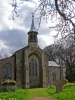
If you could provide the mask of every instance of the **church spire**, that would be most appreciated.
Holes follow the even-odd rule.
[[[30,31],[28,33],[28,43],[33,42],[37,43],[38,41],[37,36],[38,32],[35,30],[34,21],[34,13],[32,13],[32,21]]]
[[[34,13],[32,13],[32,22],[30,31],[35,31],[34,20]]]

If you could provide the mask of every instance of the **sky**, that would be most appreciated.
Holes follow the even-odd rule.
[[[31,14],[35,9],[36,5],[38,4],[38,0],[32,0],[34,2],[30,2],[31,0],[29,1],[30,0],[23,1],[25,2],[18,0],[17,1],[17,8],[19,16],[20,17],[16,17],[16,14],[15,16],[15,20],[12,19],[12,13],[13,9],[12,4],[13,3],[12,0],[0,0],[0,55],[6,54],[10,55],[14,54],[14,52],[28,45],[28,37],[27,33],[29,32],[31,26],[32,18],[32,14]],[[38,31],[39,35],[38,33],[38,43],[39,45],[42,49],[47,46],[54,43],[54,39],[53,36],[55,33],[55,31],[54,30],[49,28],[50,23],[48,24],[43,20],[42,20],[40,29]],[[35,17],[34,22],[35,20],[35,27],[38,28],[38,24],[36,18],[38,14],[37,11],[34,15]]]

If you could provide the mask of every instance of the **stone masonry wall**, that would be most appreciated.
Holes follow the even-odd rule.
[[[51,85],[55,85],[56,84],[56,80],[61,78],[61,67],[55,67],[51,66],[53,67],[49,67],[49,87]],[[53,80],[53,76],[54,72],[56,74],[56,78],[57,79]]]
[[[48,61],[49,57],[43,50],[42,52],[42,66],[43,78],[43,84],[42,82],[43,86],[43,87],[47,87],[48,85]]]
[[[24,78],[24,73],[25,75],[24,70],[24,51],[23,50],[19,50],[19,51],[15,53],[16,57],[15,59],[16,61],[15,67],[16,65],[16,80],[18,84],[18,87],[20,87],[24,88],[25,81]]]
[[[48,80],[49,82],[48,78],[48,74],[49,70],[48,64],[49,56],[45,53],[44,66],[45,64],[46,72],[46,88],[48,85]]]
[[[24,53],[25,55],[24,54],[25,58],[24,60],[25,60],[24,64],[25,68],[25,75],[26,73],[25,78],[25,86],[26,88],[30,88],[29,79],[29,70],[28,59],[29,55],[34,53],[39,56],[39,57],[41,60],[40,67],[39,65],[40,69],[40,74],[41,72],[40,77],[40,83],[41,81],[40,85],[44,87],[47,87],[48,83],[47,80],[48,82],[48,73],[47,75],[48,67],[48,55],[42,50],[38,47],[32,46],[28,47],[30,48],[25,49]]]
[[[25,55],[24,54],[25,60],[24,58],[25,61],[24,62],[25,70],[24,68],[25,72],[25,86],[26,88],[30,88],[29,79],[29,60],[28,62],[29,58],[29,55],[34,54],[34,53],[40,57],[42,56],[41,55],[41,50],[37,47],[32,47],[30,46],[29,48],[25,49],[24,53]],[[40,59],[41,59],[42,58],[40,58]],[[41,67],[41,66],[40,65],[40,67]]]
[[[4,75],[3,71],[3,67],[4,67],[6,63],[10,63],[12,68],[12,79],[14,79],[14,56],[13,56],[0,60],[0,82],[4,81],[3,80],[3,73]]]

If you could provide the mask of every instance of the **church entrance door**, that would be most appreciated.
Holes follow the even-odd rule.
[[[39,77],[34,76],[30,76],[30,88],[40,87],[39,86],[40,84]]]
[[[34,54],[30,56],[29,61],[29,78],[30,88],[37,87],[39,87],[40,83],[39,72],[39,59],[37,55],[35,54]]]

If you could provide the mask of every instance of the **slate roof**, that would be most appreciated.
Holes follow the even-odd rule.
[[[60,65],[53,61],[48,61],[48,66],[53,67],[62,67]]]

